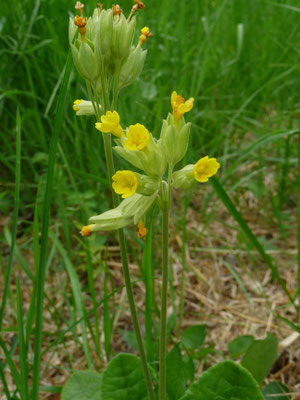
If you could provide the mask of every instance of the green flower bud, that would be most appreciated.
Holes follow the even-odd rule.
[[[173,116],[169,114],[167,120],[164,120],[161,132],[161,137],[163,144],[164,149],[168,163],[173,166],[179,162],[184,156],[187,150],[191,123],[185,123],[183,118],[175,126]]]
[[[173,180],[173,184],[176,189],[187,189],[191,188],[196,181],[195,182],[194,171],[194,166],[193,164],[189,164],[180,170],[175,172],[172,176]]]
[[[108,62],[111,56],[112,37],[113,33],[113,13],[111,9],[107,10],[103,10],[101,11],[99,20],[98,29],[97,35],[99,39],[99,49],[102,59],[107,61]]]
[[[115,18],[113,22],[112,48],[112,54],[115,60],[114,63],[118,63],[125,58],[129,54],[130,48],[132,42],[135,29],[136,21],[134,16],[128,23],[123,14]]]
[[[83,42],[80,44],[79,51],[79,58],[82,66],[84,70],[85,70],[89,80],[94,81],[96,80],[99,75],[99,63],[95,54],[90,45],[91,44],[85,43],[87,42]]]
[[[123,62],[121,66],[119,78],[119,90],[131,84],[137,79],[141,72],[143,68],[147,52],[140,47],[135,47],[137,48],[132,47],[128,56]]]

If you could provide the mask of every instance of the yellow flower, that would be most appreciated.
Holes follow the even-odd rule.
[[[141,239],[145,240],[148,232],[148,230],[144,225],[144,223],[142,219],[140,222],[139,220],[138,227],[138,232],[137,234],[138,238],[143,238]]]
[[[185,100],[181,95],[177,95],[177,91],[173,91],[171,95],[171,105],[173,110],[173,114],[175,121],[177,121],[182,118],[182,117],[186,112],[190,111],[193,107],[194,98],[191,98],[186,101]]]
[[[127,137],[124,143],[124,146],[126,150],[131,150],[135,151],[144,150],[147,148],[148,143],[150,139],[150,134],[149,132],[144,125],[138,123],[134,125],[130,125],[126,136]]]
[[[194,175],[195,179],[199,182],[204,182],[208,181],[208,177],[209,178],[216,174],[220,166],[220,165],[215,158],[210,158],[206,156],[202,158],[194,165],[193,170]]]
[[[120,138],[124,135],[122,127],[120,125],[120,119],[119,115],[116,111],[110,112],[112,111],[107,111],[106,114],[101,116],[101,123],[99,122],[96,123],[95,126],[99,131],[107,133],[111,133],[116,136]]]
[[[81,104],[82,102],[82,100],[75,100],[73,104],[73,110],[77,112],[77,111],[81,111],[80,110],[77,105]]]
[[[118,171],[112,176],[112,180],[113,180],[112,186],[115,192],[122,195],[122,198],[127,198],[135,194],[138,185],[138,181],[135,173],[129,170],[121,170],[123,171]]]

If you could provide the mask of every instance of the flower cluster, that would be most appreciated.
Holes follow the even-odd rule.
[[[122,196],[123,200],[118,207],[97,216],[90,218],[92,224],[82,229],[81,234],[86,237],[93,231],[109,230],[118,229],[132,223],[138,224],[138,237],[145,238],[147,230],[144,225],[144,217],[147,212],[156,201],[161,205],[163,201],[165,184],[178,189],[190,189],[195,182],[207,182],[209,178],[216,174],[220,166],[215,158],[203,157],[194,164],[187,165],[178,171],[173,172],[175,165],[182,160],[187,150],[191,123],[185,123],[184,114],[192,109],[194,99],[190,98],[186,101],[174,91],[171,96],[171,105],[174,113],[169,115],[163,122],[160,137],[157,141],[143,124],[130,125],[127,129],[123,129],[120,124],[120,118],[117,111],[109,111],[101,117],[101,123],[96,123],[96,128],[103,133],[111,132],[116,137],[114,151],[143,173],[139,173],[128,170],[117,171],[112,177],[112,186],[115,192]],[[164,175],[168,166],[170,175],[167,183],[164,179]]]
[[[137,79],[143,68],[146,55],[146,51],[142,49],[142,45],[152,34],[147,26],[142,29],[138,44],[136,46],[132,44],[136,25],[136,19],[133,15],[137,10],[145,7],[143,3],[139,0],[135,0],[135,3],[127,20],[119,5],[113,5],[112,9],[103,10],[103,5],[99,3],[99,7],[94,10],[92,17],[86,18],[83,14],[84,4],[77,2],[75,8],[79,11],[80,15],[76,15],[74,19],[70,18],[69,25],[69,40],[74,63],[79,73],[88,83],[92,85],[94,93],[99,97],[109,89],[108,86],[112,76],[115,80],[114,86],[118,91],[130,84]]]

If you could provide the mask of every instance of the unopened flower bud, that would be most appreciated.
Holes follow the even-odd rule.
[[[99,45],[100,55],[106,62],[110,59],[111,55],[112,40],[113,30],[113,11],[110,9],[106,10],[101,11],[99,19],[98,30]]]
[[[128,56],[124,61],[121,66],[119,78],[119,90],[131,84],[137,79],[141,72],[143,68],[145,59],[147,52],[138,47],[135,48],[132,48]]]
[[[116,63],[118,63],[122,60],[127,56],[128,56],[133,38],[135,27],[136,22],[135,17],[128,22],[122,13],[121,15],[114,19],[113,27],[112,46],[112,53]]]

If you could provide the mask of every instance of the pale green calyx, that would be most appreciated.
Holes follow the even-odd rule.
[[[161,132],[161,138],[166,156],[168,163],[173,166],[179,162],[184,156],[187,150],[189,138],[190,129],[191,123],[185,123],[183,117],[179,123],[175,124],[173,116],[170,113],[166,121],[164,119]]]
[[[135,49],[132,45],[129,55],[123,61],[120,69],[119,80],[119,90],[131,84],[137,79],[141,72],[143,68],[147,51],[142,49],[141,47],[136,47]]]
[[[155,192],[159,191],[160,179],[156,177],[152,177],[141,174],[135,172],[136,177],[138,182],[138,184],[136,192],[146,196],[150,196]]]
[[[163,149],[161,140],[156,141],[150,133],[150,135],[147,149],[134,151],[135,150],[128,150],[124,147],[124,143],[126,143],[126,138],[116,141],[118,145],[112,148],[123,158],[139,169],[143,170],[148,176],[156,178],[161,178],[166,170],[167,164],[165,153]]]
[[[175,172],[172,176],[173,180],[173,186],[177,189],[187,189],[191,188],[196,181],[195,182],[194,173],[194,166],[193,164],[189,164],[180,170]]]
[[[113,31],[113,11],[110,9],[106,10],[102,10],[100,14],[97,33],[99,42],[100,57],[102,57],[104,61],[109,62],[111,55],[111,51]]]
[[[119,206],[111,210],[105,212],[99,215],[91,217],[89,220],[91,224],[94,224],[92,230],[93,231],[108,231],[122,228],[132,223],[137,224],[142,218],[152,205],[155,201],[157,197],[157,192],[155,192],[150,196],[144,196],[137,193],[130,197],[122,201]]]
[[[115,16],[113,23],[112,48],[112,53],[114,60],[114,64],[118,63],[124,59],[129,53],[135,29],[136,21],[135,16],[128,22],[123,14]]]

